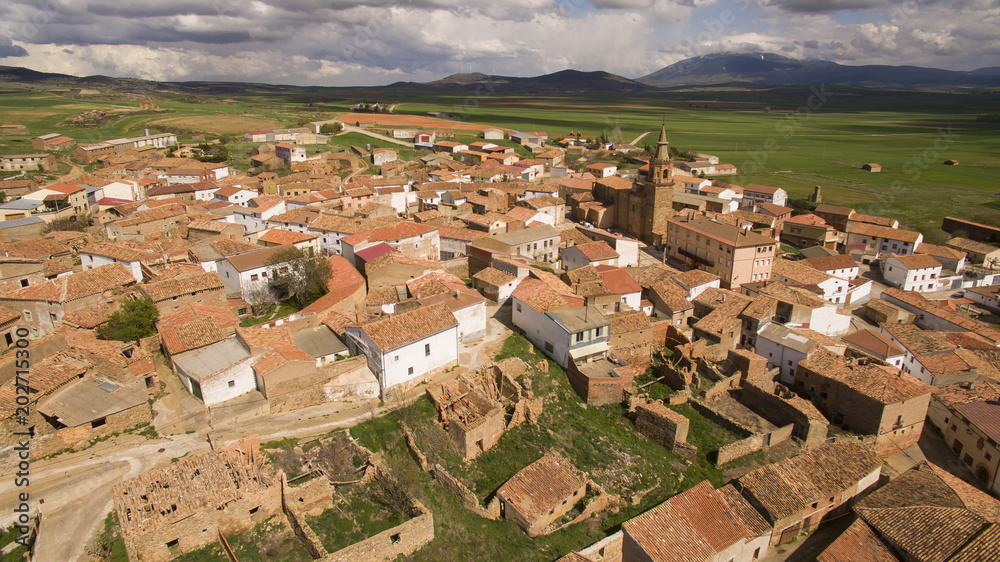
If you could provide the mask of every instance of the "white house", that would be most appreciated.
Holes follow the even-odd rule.
[[[280,196],[265,196],[252,198],[245,209],[238,209],[232,214],[233,222],[244,225],[247,234],[255,233],[268,227],[268,219],[286,211],[286,203]]]
[[[642,288],[628,273],[624,268],[602,265],[595,268],[602,281],[605,288],[611,293],[620,296],[620,302],[635,310],[641,310],[642,292]],[[647,314],[651,314],[651,308]]]
[[[127,179],[123,179],[104,185],[101,189],[105,198],[124,200],[139,201],[145,199],[145,188],[138,181]]]
[[[756,204],[765,203],[770,203],[780,206],[786,206],[787,198],[787,192],[781,188],[750,183],[743,189],[743,196],[741,204],[744,207],[751,207]]]
[[[972,288],[966,290],[964,297],[992,311],[1000,311],[1000,285],[993,285],[989,286]]]
[[[253,358],[247,348],[236,338],[227,338],[219,342],[171,357],[174,367],[181,380],[190,392],[208,406],[238,397],[256,389],[256,378],[251,366]]]
[[[445,304],[454,316],[458,322],[458,337],[460,341],[475,340],[485,335],[487,322],[486,299],[475,291],[463,288],[449,293],[442,293],[429,297],[417,299],[422,306],[429,306],[440,303]]]
[[[286,164],[290,164],[293,162],[303,162],[307,160],[306,150],[304,147],[286,143],[280,143],[275,145],[275,152],[277,157],[285,161]]]
[[[882,274],[887,283],[904,291],[931,292],[939,289],[939,279],[944,266],[932,256],[924,254],[916,254],[903,256],[891,253],[882,264]]]
[[[224,202],[245,207],[248,206],[249,201],[260,194],[256,191],[233,186],[226,186],[218,189],[212,194],[212,200]]]
[[[533,278],[525,278],[512,293],[512,318],[514,325],[521,329],[528,340],[565,369],[571,361],[585,361],[592,358],[605,356],[610,346],[610,322],[595,306],[585,306],[582,298],[571,295],[558,293],[544,282]]]
[[[826,273],[829,275],[850,281],[856,279],[860,274],[860,266],[850,255],[844,254],[838,254],[833,256],[825,256],[801,260],[802,263],[812,268]]]
[[[458,321],[443,302],[428,306],[422,306],[387,316],[357,327],[349,327],[344,331],[351,354],[364,355],[368,358],[368,365],[379,381],[382,392],[399,385],[412,386],[434,373],[458,364],[459,356]]]
[[[755,352],[768,360],[769,366],[780,368],[780,381],[790,386],[794,382],[795,372],[800,361],[807,358],[821,347],[817,342],[784,326],[774,323],[768,323],[757,335],[755,347]]]
[[[96,268],[116,262],[121,263],[137,282],[143,282],[142,261],[151,261],[161,257],[157,254],[134,249],[124,246],[120,246],[115,243],[110,243],[86,247],[79,250],[79,254],[83,271]]]
[[[900,255],[909,255],[915,252],[923,240],[923,233],[865,223],[851,222],[847,228],[847,239],[846,243],[849,249],[861,251],[865,254],[873,254],[877,256],[884,253],[892,253]],[[862,263],[869,263],[864,258]]]
[[[227,294],[240,292],[244,300],[254,305],[262,297],[258,293],[264,290],[275,273],[288,266],[286,263],[268,264],[275,255],[293,248],[292,244],[269,247],[229,256],[223,260],[217,261],[217,272],[222,280]]]
[[[602,230],[578,225],[576,228],[582,233],[589,238],[596,241],[603,241],[613,248],[618,254],[617,266],[621,267],[634,267],[639,265],[639,244],[636,239],[628,238],[612,234],[606,231]]]
[[[606,265],[617,266],[619,255],[613,248],[603,241],[595,241],[566,248],[560,250],[560,254],[563,269],[568,271],[589,265],[595,266],[602,265]]]

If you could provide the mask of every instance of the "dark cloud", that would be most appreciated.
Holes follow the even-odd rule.
[[[23,47],[14,45],[4,45],[0,40],[0,58],[17,57],[23,57],[29,54]]]

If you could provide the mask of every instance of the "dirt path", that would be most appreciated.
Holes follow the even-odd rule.
[[[43,499],[45,504],[32,503],[43,510],[43,523],[38,541],[38,560],[65,561],[87,560],[85,549],[93,542],[113,504],[111,490],[114,484],[153,469],[169,465],[172,459],[209,451],[209,427],[202,421],[208,417],[194,412],[191,397],[172,373],[164,376],[169,388],[154,407],[156,427],[174,434],[154,439],[128,434],[119,436],[77,453],[67,454],[32,464],[31,497]],[[352,426],[417,400],[426,393],[426,385],[419,385],[399,399],[387,404],[372,400],[333,403],[265,417],[238,424],[236,428],[213,432],[210,439],[217,444],[224,444],[249,435],[260,435],[263,442],[276,439],[309,437]],[[482,338],[462,344],[460,351],[461,368],[435,376],[430,383],[452,379],[466,369],[477,366],[497,352],[511,332],[508,327],[510,307],[488,306],[487,332]],[[0,475],[0,505],[13,506],[19,489],[14,486],[14,474]],[[0,526],[11,522],[12,509],[0,510]]]
[[[349,125],[345,123],[343,126],[343,131],[336,136],[338,136],[350,132],[358,133],[377,139],[403,146],[411,148],[413,147],[413,143],[404,141],[387,136],[375,133],[366,129],[361,128]]]
[[[634,139],[628,144],[630,144],[634,146],[638,146],[638,144],[646,135],[650,134],[651,131],[646,131],[641,134]]]

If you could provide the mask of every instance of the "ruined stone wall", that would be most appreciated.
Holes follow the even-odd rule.
[[[395,527],[321,558],[322,562],[385,562],[408,556],[421,548],[434,538],[433,514],[418,504],[421,511],[419,515]]]
[[[140,535],[127,535],[125,539],[126,549],[130,560],[169,560],[174,557],[168,544],[172,543],[179,552],[184,553],[199,549],[215,542],[220,531],[226,535],[232,535],[248,529],[281,511],[281,492],[280,485],[267,487],[259,493],[247,494],[229,503],[221,510],[199,511],[172,524],[149,530]]]
[[[283,471],[281,475],[281,507],[288,520],[293,533],[297,536],[305,548],[314,559],[326,557],[328,553],[318,537],[306,521],[303,511],[299,506],[297,500],[303,498],[293,498],[289,496],[287,478]]]
[[[716,466],[720,466],[742,457],[778,444],[791,438],[792,434],[793,425],[789,424],[774,431],[767,434],[755,434],[745,439],[722,446],[719,450]]]
[[[622,402],[624,395],[623,391],[626,383],[622,378],[589,378],[579,371],[574,363],[570,362],[566,371],[567,377],[571,385],[580,397],[590,406],[599,406],[618,403]]]
[[[689,402],[693,408],[697,410],[706,417],[723,427],[744,437],[747,437],[754,434],[754,429],[748,427],[715,408],[710,403],[700,400],[694,399]]]
[[[818,414],[812,404],[790,392],[779,395],[775,394],[775,385],[773,381],[750,381],[742,387],[740,399],[741,403],[773,423],[781,426],[790,424],[794,426],[793,435],[802,441],[804,449],[808,450],[823,444],[827,438],[829,423]]]
[[[732,376],[724,378],[711,386],[705,393],[704,400],[711,401],[728,394],[732,390],[739,388],[742,377],[742,373],[738,373]]]
[[[673,447],[676,442],[685,443],[687,438],[690,422],[686,417],[664,407],[662,403],[658,403],[659,408],[645,405],[641,405],[636,408],[636,426],[639,431],[654,441],[663,445],[669,449]]]

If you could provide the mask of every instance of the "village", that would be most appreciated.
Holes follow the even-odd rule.
[[[576,562],[813,560],[1000,561],[1000,247],[1000,228],[948,217],[941,226],[952,238],[933,245],[895,219],[825,202],[819,185],[808,201],[792,201],[782,187],[730,183],[739,170],[709,153],[672,148],[668,124],[627,144],[575,132],[379,127],[375,117],[318,121],[300,128],[246,131],[252,154],[230,154],[221,138],[180,143],[177,134],[159,132],[86,144],[47,130],[30,143],[37,153],[3,156],[0,213],[0,467],[14,475],[26,433],[37,491],[31,502],[32,560],[68,560],[90,550],[106,516],[115,519],[128,560],[171,560],[209,551],[238,561],[234,535],[279,524],[301,560],[388,560],[419,555],[441,532],[442,514],[414,492],[406,466],[473,517],[536,541],[584,528],[598,540],[532,558]],[[555,420],[596,411],[655,456],[662,473],[613,471],[550,436],[514,474],[497,481],[486,460],[516,435],[557,434]],[[361,519],[351,506],[382,505],[377,523],[335,533],[332,521]],[[334,151],[327,141],[347,132],[368,136],[372,144]],[[17,503],[13,476],[0,483],[4,505]],[[76,173],[54,178],[58,157],[72,160]],[[392,425],[392,435],[369,428],[406,410]],[[715,482],[695,476],[705,467],[719,471]],[[98,474],[102,462],[122,462],[114,473]]]

